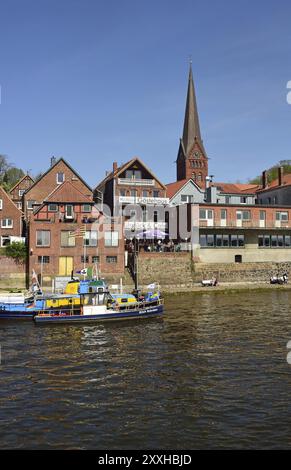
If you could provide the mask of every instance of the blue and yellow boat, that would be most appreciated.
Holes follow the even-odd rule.
[[[36,324],[82,323],[92,323],[97,322],[138,319],[151,318],[163,315],[163,300],[158,289],[154,292],[149,292],[144,296],[129,294],[111,294],[108,289],[104,281],[80,281],[79,289],[80,299],[80,310],[64,307],[57,310],[44,309],[37,312],[34,316],[34,320]]]

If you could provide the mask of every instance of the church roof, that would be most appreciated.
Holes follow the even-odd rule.
[[[201,149],[204,153],[206,157],[206,154],[201,135],[199,119],[195,90],[194,84],[191,64],[190,64],[187,95],[184,122],[183,132],[183,136],[181,140],[183,150],[185,151],[185,155],[188,156],[195,142],[198,142],[201,147]]]

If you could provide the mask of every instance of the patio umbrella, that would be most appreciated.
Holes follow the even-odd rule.
[[[143,238],[144,237],[149,239],[156,238],[161,238],[161,239],[165,238],[166,235],[167,237],[167,233],[157,229],[153,229],[155,230],[149,230],[141,232],[137,234],[137,237]]]

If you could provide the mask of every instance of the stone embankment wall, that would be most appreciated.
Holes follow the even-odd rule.
[[[191,287],[198,283],[203,279],[210,279],[216,276],[221,283],[251,283],[255,282],[262,283],[269,282],[270,276],[280,274],[287,272],[291,280],[291,262],[278,263],[272,262],[250,263],[196,263],[192,261],[189,253],[141,253],[139,256],[139,284],[143,286],[153,282],[158,282],[163,287],[169,286],[174,288],[183,287]]]
[[[192,272],[192,264],[190,254],[186,252],[184,253],[166,253],[140,253],[138,259],[139,284],[143,286],[153,282],[157,282],[162,286],[172,285],[177,286],[183,285],[185,287],[193,285]]]
[[[4,256],[0,256],[0,289],[11,290],[20,289],[24,289],[26,285],[26,264],[16,263],[13,259]]]
[[[259,263],[197,263],[194,264],[193,277],[193,282],[199,282],[203,279],[209,279],[215,277],[217,277],[220,282],[268,282],[270,277],[270,276],[279,274],[281,275],[286,271],[291,277],[291,263],[289,262],[282,263],[266,262]]]

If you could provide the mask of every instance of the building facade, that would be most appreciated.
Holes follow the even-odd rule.
[[[12,200],[19,209],[23,210],[23,196],[26,191],[31,187],[34,182],[33,178],[30,175],[26,174],[13,186],[9,192],[10,196]]]
[[[158,207],[169,204],[169,199],[166,195],[166,187],[140,159],[136,157],[118,168],[117,162],[113,164],[112,172],[95,188],[94,195],[96,202],[100,202],[100,193],[102,197],[103,204],[106,205],[114,216],[124,216],[124,222],[125,238],[132,238],[132,232],[137,233],[141,233],[150,230],[166,230],[167,224],[165,220],[158,220]]]
[[[13,241],[18,241],[22,240],[23,230],[22,217],[22,213],[21,211],[2,187],[0,187],[0,232],[1,248],[9,244]]]
[[[278,262],[291,261],[291,206],[287,207],[256,205],[237,206],[233,205],[204,204],[191,207],[192,226],[192,243],[193,257],[197,262],[212,263],[270,262]]]
[[[98,269],[99,274],[103,275],[124,272],[124,242],[122,230],[122,224],[111,218],[106,218],[95,205],[92,199],[82,193],[70,181],[66,181],[52,192],[32,213],[29,225],[29,268],[41,273],[48,283],[56,276],[70,276],[83,269],[94,266]]]

